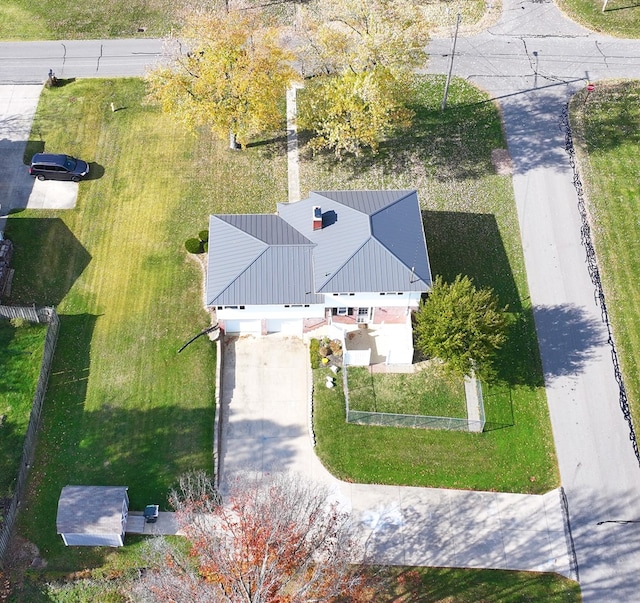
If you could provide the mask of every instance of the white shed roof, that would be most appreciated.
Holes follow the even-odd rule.
[[[65,486],[62,490],[59,501],[56,523],[58,534],[68,533],[81,534],[121,534],[123,530],[122,520],[123,516],[123,508],[126,512],[128,505],[127,487],[115,486]]]

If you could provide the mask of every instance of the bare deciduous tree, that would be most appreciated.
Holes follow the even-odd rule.
[[[143,601],[210,601],[232,603],[288,603],[369,601],[373,598],[375,577],[366,567],[353,564],[357,546],[350,529],[349,515],[329,496],[329,490],[296,475],[278,474],[268,478],[245,474],[234,481],[223,504],[212,501],[210,513],[198,514],[197,509],[202,509],[199,498],[195,500],[195,513],[192,500],[180,500],[178,515],[191,546],[189,556],[165,543],[155,545],[155,563],[136,584],[136,592],[143,596]],[[201,517],[196,521],[192,521],[195,514]]]

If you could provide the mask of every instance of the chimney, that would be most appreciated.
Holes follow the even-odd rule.
[[[322,211],[320,206],[313,206],[313,231],[322,229],[323,225],[322,220]]]

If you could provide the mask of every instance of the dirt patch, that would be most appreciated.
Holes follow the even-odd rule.
[[[40,555],[38,547],[33,543],[15,534],[12,538],[9,551],[7,557],[8,561],[4,572],[0,572],[0,602],[6,601],[15,587],[21,588],[22,586],[25,571],[31,567],[40,569],[46,567],[46,562]]]
[[[493,149],[491,155],[492,163],[497,174],[500,175],[509,175],[513,174],[513,164],[507,149]]]

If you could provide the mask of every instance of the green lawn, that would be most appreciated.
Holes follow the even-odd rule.
[[[13,487],[17,476],[32,405],[41,366],[47,325],[36,324],[25,322],[20,326],[14,326],[8,319],[0,319],[0,494],[0,498],[10,498],[13,494]]]
[[[125,37],[157,37],[166,35],[181,24],[181,12],[195,3],[186,0],[102,0],[98,2],[84,3],[71,0],[48,0],[44,3],[31,0],[3,0],[0,4],[0,40],[85,39],[97,39]],[[450,11],[450,3],[446,1],[424,3],[424,8],[430,21],[445,33],[455,22],[455,12]],[[262,8],[269,17],[281,23],[290,24],[294,20],[295,3],[287,0],[280,2],[264,2],[260,0],[247,0]],[[464,17],[462,27],[470,27],[485,15],[486,6],[484,0],[467,0],[456,7]]]
[[[592,221],[592,234],[597,251],[599,268],[605,290],[607,306],[613,326],[614,337],[622,367],[626,387],[636,428],[640,430],[640,223],[638,219],[640,209],[640,81],[598,83],[585,104],[584,92],[575,96],[571,104],[571,120],[579,161],[579,168],[588,196],[588,206]]]
[[[135,80],[76,81],[44,92],[28,149],[71,152],[91,161],[94,178],[81,184],[76,210],[53,212],[24,211],[10,216],[6,233],[16,244],[13,302],[56,303],[61,319],[61,330],[28,499],[22,507],[20,533],[36,543],[49,563],[46,578],[87,567],[95,577],[119,576],[141,562],[136,537],[122,551],[64,548],[54,529],[57,500],[62,485],[77,483],[129,484],[133,509],[155,499],[164,504],[165,491],[179,473],[190,467],[211,467],[215,355],[211,344],[203,337],[177,356],[177,348],[209,322],[201,306],[201,267],[184,253],[184,240],[206,227],[207,216],[215,212],[272,212],[276,202],[286,200],[285,140],[280,135],[235,154],[203,132],[198,138],[187,134],[142,101],[142,82]],[[494,107],[487,103],[455,108],[457,96],[462,104],[482,100],[476,91],[454,83],[450,110],[443,125],[436,109],[420,108],[419,127],[404,146],[393,140],[377,158],[338,163],[329,155],[301,165],[305,187],[416,186],[420,191],[434,270],[451,277],[466,268],[481,285],[492,284],[520,318],[500,369],[512,388],[495,396],[486,434],[428,434],[422,430],[388,430],[345,425],[343,400],[337,390],[318,400],[319,454],[341,440],[335,448],[370,481],[429,484],[539,492],[557,485],[557,474],[529,307],[520,303],[527,293],[509,179],[493,175],[486,152],[503,144]],[[471,586],[461,578],[447,582],[447,597]],[[424,102],[440,95],[442,81],[424,91]],[[384,451],[382,458],[358,456],[366,448]],[[466,143],[480,132],[478,151],[468,151]],[[112,114],[108,106],[111,101],[123,109]],[[455,162],[447,157],[452,150],[459,154]],[[32,588],[43,587],[37,574]],[[452,127],[454,140],[443,134]],[[484,254],[475,253],[482,242]]]
[[[443,417],[467,417],[464,382],[462,378],[444,371],[442,365],[433,362],[425,364],[418,372],[406,374],[371,373],[368,367],[347,367],[347,382],[349,391],[350,409],[360,411]]]
[[[189,3],[184,0],[102,0],[98,2],[74,2],[70,0],[48,0],[44,2],[35,2],[28,0],[4,0],[0,5],[0,39],[8,40],[69,39],[97,39],[140,36],[150,37],[166,35],[178,22],[178,12]],[[138,32],[138,28],[145,28],[145,32]]]
[[[640,4],[635,0],[609,0],[605,12],[602,12],[604,0],[559,0],[558,5],[571,19],[594,31],[600,32],[614,36],[626,38],[640,38]]]
[[[27,153],[39,148],[75,154],[91,162],[92,179],[82,183],[76,209],[68,211],[25,211],[11,215],[5,233],[16,244],[12,303],[56,304],[61,321],[60,334],[45,406],[42,430],[30,485],[31,493],[22,510],[21,533],[37,544],[53,569],[99,564],[105,550],[65,549],[55,531],[55,515],[60,488],[68,484],[128,485],[132,510],[154,501],[165,505],[167,491],[179,474],[191,468],[212,469],[212,429],[214,417],[215,348],[207,338],[200,338],[178,355],[181,345],[211,322],[202,307],[202,270],[200,264],[184,251],[184,241],[207,226],[209,213],[216,211],[272,211],[276,202],[286,200],[286,165],[281,141],[266,142],[243,153],[231,153],[205,133],[199,137],[191,136],[142,101],[144,88],[141,80],[82,80],[43,92]],[[111,100],[124,109],[111,113]]]
[[[390,593],[385,593],[389,598],[381,597],[380,601],[392,601],[396,603],[524,603],[579,603],[582,599],[578,583],[556,574],[548,574],[510,571],[474,569],[434,568],[407,568],[400,567],[391,569]]]
[[[417,117],[411,130],[382,145],[379,155],[336,161],[330,153],[313,157],[302,150],[301,176],[303,194],[311,190],[417,188],[423,211],[423,217],[432,270],[451,282],[458,273],[470,275],[477,287],[493,287],[502,305],[508,305],[514,317],[508,341],[499,356],[498,373],[503,385],[485,389],[484,397],[487,422],[484,434],[476,434],[348,425],[344,423],[344,400],[340,389],[317,388],[315,416],[318,454],[329,469],[343,479],[362,482],[538,493],[557,487],[559,480],[535,330],[527,287],[518,223],[510,176],[497,175],[491,161],[491,150],[505,147],[498,111],[482,92],[458,79],[453,79],[447,112],[440,112],[444,78],[436,76],[423,79],[415,109]],[[298,102],[305,102],[303,91]]]

